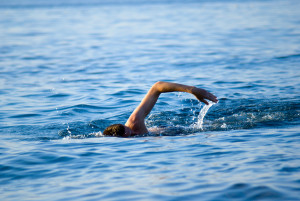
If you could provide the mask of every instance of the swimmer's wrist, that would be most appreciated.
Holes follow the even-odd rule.
[[[197,87],[193,86],[192,85],[189,92],[192,94],[195,94],[195,92],[197,89]]]

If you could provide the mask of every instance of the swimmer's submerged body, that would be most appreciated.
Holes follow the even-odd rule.
[[[217,97],[205,90],[197,87],[174,83],[159,81],[154,84],[150,89],[146,95],[138,106],[133,112],[128,119],[125,125],[119,124],[114,124],[108,127],[104,130],[103,134],[107,136],[126,137],[140,135],[148,133],[148,129],[146,127],[145,123],[145,119],[152,109],[156,103],[161,93],[172,92],[186,92],[192,94],[200,101],[208,105],[207,100],[217,103],[218,101]]]

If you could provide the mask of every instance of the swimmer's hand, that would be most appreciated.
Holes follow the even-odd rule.
[[[192,94],[195,95],[196,98],[200,101],[206,104],[207,105],[209,105],[208,101],[207,101],[208,100],[212,101],[212,102],[217,103],[218,101],[217,97],[212,94],[209,92],[205,90],[200,88],[194,87],[192,90]],[[206,99],[208,99],[206,100],[205,99]]]

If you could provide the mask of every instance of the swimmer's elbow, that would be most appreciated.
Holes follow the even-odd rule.
[[[153,86],[154,88],[158,88],[162,86],[160,85],[163,85],[164,82],[162,81],[157,81]]]
[[[163,85],[166,83],[162,81],[157,81],[152,87],[151,89],[156,92],[160,93],[163,92]]]

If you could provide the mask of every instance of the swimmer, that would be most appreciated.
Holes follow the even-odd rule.
[[[114,124],[108,127],[104,130],[103,134],[107,136],[126,137],[145,134],[148,133],[145,123],[145,119],[152,109],[156,103],[161,93],[172,92],[185,92],[193,94],[198,100],[208,105],[207,100],[217,103],[218,101],[217,97],[207,91],[203,89],[192,86],[190,86],[174,83],[159,81],[154,84],[150,89],[146,95],[138,106],[133,112],[128,119],[125,125],[119,124]]]

